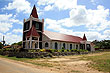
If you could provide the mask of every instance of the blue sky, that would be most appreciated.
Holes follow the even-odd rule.
[[[23,40],[22,39],[22,33],[23,21],[24,17],[25,19],[29,18],[29,16],[33,7],[34,3],[35,4],[38,12],[39,18],[42,19],[44,18],[45,22],[45,26],[44,29],[47,30],[60,33],[72,35],[83,37],[84,33],[86,34],[87,38],[89,41],[98,40],[110,39],[110,5],[109,7],[110,0],[0,0],[0,41],[2,40],[2,36],[5,35],[5,39],[7,43],[8,44],[9,44]]]

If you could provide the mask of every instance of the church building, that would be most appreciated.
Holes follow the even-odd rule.
[[[44,28],[44,19],[40,20],[42,19],[39,19],[35,5],[34,6],[31,13],[29,18],[28,19],[24,19],[23,30],[23,48],[26,49],[43,49],[41,48],[48,49],[61,49],[63,47],[66,49],[86,49],[90,51],[94,51],[94,50],[93,46],[92,46],[90,41],[87,41],[86,35],[84,34],[83,38],[76,36],[63,34],[55,32],[49,31],[45,31]]]

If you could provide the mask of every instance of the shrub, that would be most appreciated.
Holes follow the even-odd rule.
[[[40,49],[40,52],[46,52],[46,49]]]
[[[78,49],[73,49],[74,52],[78,52]]]
[[[47,56],[49,57],[53,57],[54,56],[50,53],[49,52]]]
[[[65,50],[66,49],[61,49],[61,52],[64,52]]]
[[[62,49],[65,49],[63,46]]]
[[[72,52],[74,52],[74,49],[69,50]]]
[[[67,53],[68,52],[71,50],[67,49]]]
[[[31,50],[28,50],[28,52],[35,52],[37,51],[33,49],[29,49]]]

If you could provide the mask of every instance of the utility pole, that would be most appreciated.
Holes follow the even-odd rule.
[[[5,39],[4,41],[5,36],[3,36],[3,42],[2,40],[3,43],[3,47],[5,44]]]

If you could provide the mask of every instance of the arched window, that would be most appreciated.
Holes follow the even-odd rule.
[[[72,44],[70,44],[70,51],[72,48]]]
[[[58,45],[56,41],[55,44],[55,49],[58,49]]]
[[[63,43],[63,47],[65,48],[65,43]]]
[[[76,45],[76,49],[78,49],[78,45]]]
[[[48,43],[46,41],[45,46],[46,47],[48,47]]]

